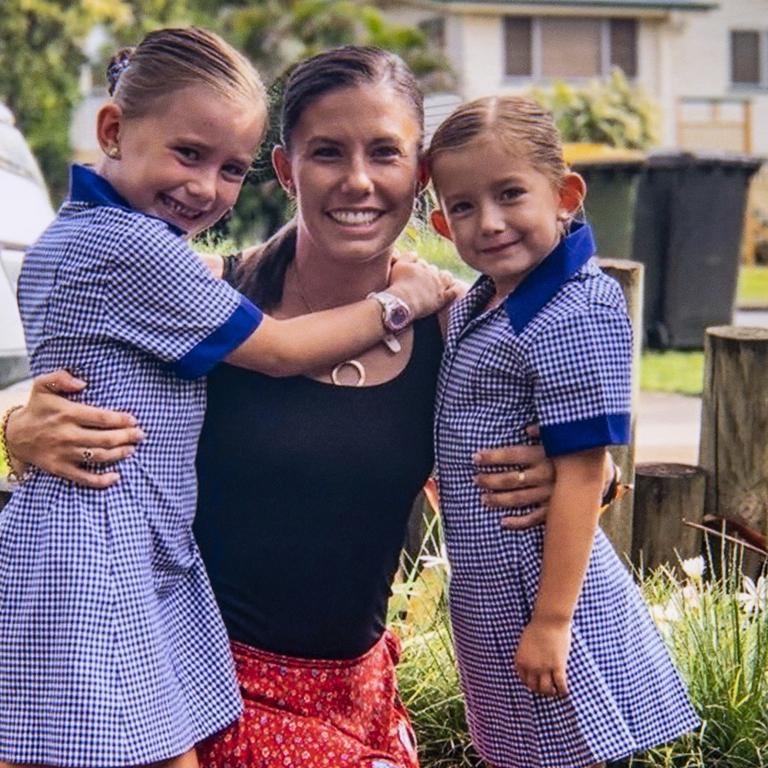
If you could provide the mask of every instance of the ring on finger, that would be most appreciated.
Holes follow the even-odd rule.
[[[524,470],[518,470],[517,473],[517,483],[520,485],[524,485],[526,481],[526,474]]]
[[[94,456],[94,451],[88,448],[84,448],[81,453],[81,457],[84,462],[88,462],[92,460]]]

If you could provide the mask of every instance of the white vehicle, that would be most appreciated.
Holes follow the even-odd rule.
[[[52,220],[54,215],[44,180],[35,159],[22,134],[15,126],[11,112],[0,101],[0,388],[29,376],[24,336],[16,304],[16,287],[25,249],[35,241]]]

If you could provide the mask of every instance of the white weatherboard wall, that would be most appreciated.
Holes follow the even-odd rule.
[[[730,84],[730,29],[760,30],[764,33],[768,32],[768,0],[721,0],[719,8],[710,12],[698,14],[679,14],[684,17],[680,23],[681,31],[672,48],[672,62],[673,79],[677,96],[721,97],[732,96],[748,96],[752,102],[752,153],[768,156],[768,90],[755,88],[733,88]]]
[[[768,32],[768,0],[720,0],[717,9],[684,11],[642,10],[600,6],[546,5],[514,6],[515,13],[611,16],[630,16],[638,19],[638,82],[661,107],[661,143],[665,148],[678,146],[678,105],[682,98],[714,98],[747,97],[752,101],[751,152],[768,156],[768,89],[731,88],[730,83],[730,29],[752,29]],[[404,6],[392,7],[389,14],[404,23],[442,14],[445,19],[446,55],[457,75],[459,92],[465,100],[491,94],[522,92],[536,84],[530,81],[507,79],[504,74],[504,44],[503,13],[513,8],[502,3],[420,4],[418,14],[406,12]]]

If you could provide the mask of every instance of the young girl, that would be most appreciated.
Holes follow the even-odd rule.
[[[495,768],[583,768],[675,738],[697,725],[697,718],[631,578],[597,525],[605,445],[626,443],[629,439],[631,332],[621,291],[594,263],[595,245],[588,225],[572,222],[585,197],[584,181],[565,167],[559,138],[550,115],[528,98],[485,98],[457,109],[434,134],[428,156],[440,207],[432,217],[437,231],[453,240],[461,258],[484,274],[452,311],[440,379],[435,428],[440,491],[448,553],[451,564],[450,608],[471,733],[480,755]],[[473,484],[473,453],[488,444],[527,443],[526,424],[539,422],[543,444],[556,466],[556,481],[546,525],[522,531],[504,531],[480,501],[480,489]]]
[[[249,62],[215,35],[195,28],[156,31],[110,67],[114,98],[98,113],[98,140],[106,156],[98,172],[75,166],[70,195],[52,226],[28,252],[19,282],[19,300],[34,374],[66,366],[88,382],[87,402],[134,413],[148,437],[121,466],[121,483],[101,491],[79,487],[35,470],[0,514],[0,761],[76,768],[142,765],[170,759],[174,767],[196,765],[192,745],[236,720],[242,709],[226,636],[191,530],[196,491],[194,460],[205,402],[204,374],[220,359],[274,374],[298,373],[345,360],[408,324],[408,301],[415,315],[429,315],[451,297],[438,276],[417,265],[395,265],[392,291],[335,311],[281,322],[271,320],[226,284],[215,279],[182,239],[213,224],[232,206],[264,132],[266,107],[262,85]],[[85,465],[100,458],[85,448],[80,455]]]

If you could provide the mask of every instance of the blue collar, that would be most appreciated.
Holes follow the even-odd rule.
[[[577,271],[583,267],[596,252],[596,246],[591,228],[587,223],[573,222],[569,232],[551,252],[520,284],[504,301],[504,307],[515,333],[521,333],[528,324],[553,297],[564,283],[574,276]]]
[[[175,233],[181,236],[186,236],[186,232],[173,224],[157,217],[137,211],[125,200],[105,178],[97,173],[91,168],[76,164],[71,167],[69,200],[96,206],[114,207],[162,221]]]

